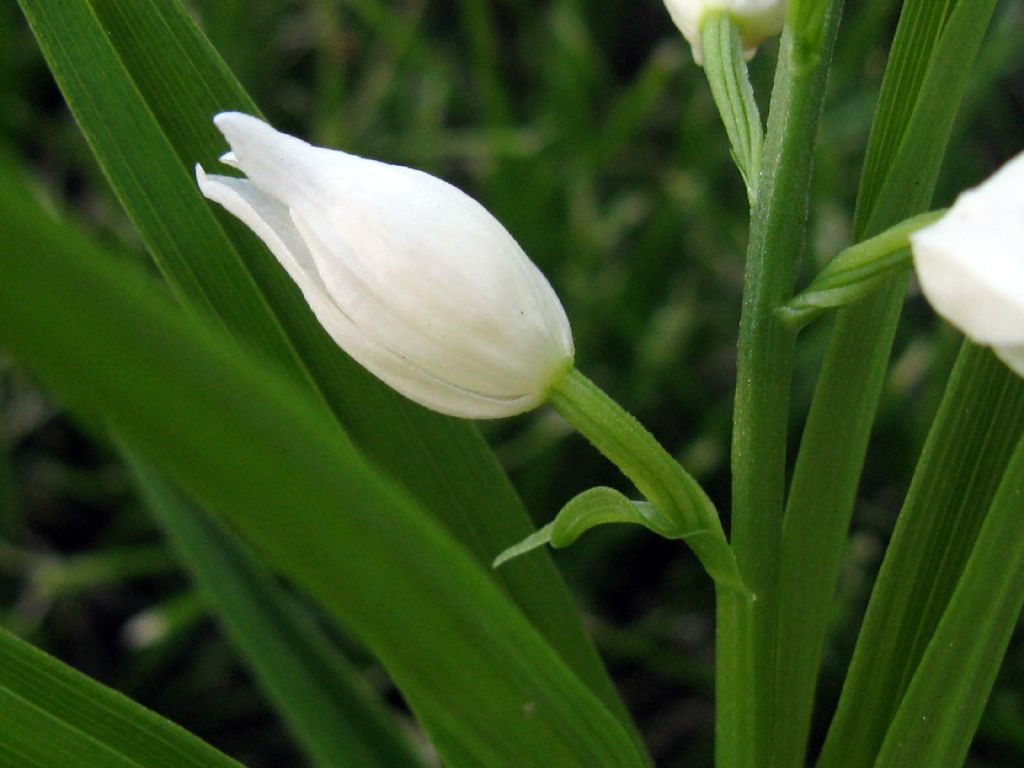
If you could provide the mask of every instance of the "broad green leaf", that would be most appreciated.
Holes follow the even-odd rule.
[[[300,295],[263,245],[233,219],[214,210],[198,193],[192,177],[196,161],[213,168],[226,146],[211,122],[212,114],[227,109],[258,111],[177,0],[71,0],[57,4],[39,0],[19,0],[41,48],[77,120],[117,194],[171,286],[187,307],[214,313],[233,334],[272,359],[317,394],[361,450],[396,479],[483,564],[488,565],[499,551],[530,533],[534,528],[506,476],[473,425],[429,412],[395,394],[343,354],[319,327]],[[580,621],[572,600],[546,553],[540,553],[492,574],[545,637],[630,729],[630,719]],[[383,25],[396,21],[385,4],[363,0],[357,9]]]
[[[553,521],[498,556],[492,565],[496,568],[511,560],[546,544],[556,548],[564,548],[570,546],[584,533],[594,527],[605,524],[622,523],[640,525],[665,538],[672,539],[686,539],[687,535],[678,522],[661,513],[650,503],[632,501],[616,490],[606,487],[596,487],[580,493],[563,506]]]
[[[0,628],[0,723],[3,727],[0,742],[0,764],[14,768],[45,767],[80,768],[240,768],[239,764],[176,725],[109,688],[79,673]]]
[[[838,311],[794,468],[784,523],[779,624],[779,634],[787,640],[779,645],[774,681],[780,716],[775,748],[783,766],[803,764],[817,675],[833,596],[867,446],[905,292],[906,278],[897,276],[872,296]],[[963,0],[947,23],[948,3],[929,0],[907,0],[898,26],[869,143],[854,226],[855,241],[860,241],[927,209],[960,101],[994,6],[994,0]],[[876,718],[891,702],[868,702],[858,699],[857,717]],[[866,761],[872,745],[858,743],[854,749]]]
[[[94,425],[101,422],[212,512],[231,522],[267,563],[303,589],[377,655],[452,766],[520,767],[524,765],[639,766],[646,762],[625,729],[496,586],[487,572],[399,486],[383,477],[358,453],[301,387],[270,364],[244,352],[209,323],[185,317],[141,274],[55,232],[44,220],[23,216],[13,220],[0,209],[0,345]]]
[[[910,260],[909,237],[917,230],[937,220],[945,211],[938,211],[912,217],[876,236],[848,248],[831,260],[813,280],[811,284],[777,311],[776,315],[791,328],[798,329],[828,310],[851,304],[873,293],[893,278],[898,270],[908,265]]]
[[[875,763],[880,768],[900,766],[962,766],[1024,603],[1024,441],[1020,441],[1012,452],[1003,477],[941,619],[933,633],[895,714]],[[1018,392],[1024,392],[1020,380],[1015,382]],[[1015,403],[1017,413],[1022,411],[1022,401]]]
[[[424,765],[399,730],[385,706],[317,626],[233,536],[182,497],[129,450],[124,449],[150,513],[164,531],[230,639],[249,666],[286,724],[317,765],[340,765],[362,768],[413,768]]]

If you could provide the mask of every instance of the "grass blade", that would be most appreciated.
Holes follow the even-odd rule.
[[[875,766],[947,766],[962,765],[1024,604],[1024,441],[1020,441],[1013,452],[983,524],[940,622],[930,640],[889,728],[876,761]],[[1018,379],[1014,384],[1019,393],[1024,387]],[[1016,412],[1021,413],[1021,401],[1016,402]],[[1014,411],[1002,410],[1000,416]]]
[[[977,534],[1017,440],[1024,431],[1024,383],[1008,371],[989,351],[966,343],[959,358],[925,448],[876,583],[833,724],[822,755],[821,766],[870,765],[958,583]]]
[[[180,496],[134,453],[122,447],[151,515],[161,527],[206,598],[232,643],[251,667],[258,681],[292,732],[317,765],[343,765],[355,768],[407,768],[425,765],[414,752],[379,699],[291,597],[280,588],[271,575],[227,531]]]
[[[112,768],[241,768],[237,763],[174,724],[116,692],[79,673],[0,628],[0,709],[4,735],[0,742],[0,763],[11,768],[34,766],[58,766],[69,768],[92,768],[103,765]]]

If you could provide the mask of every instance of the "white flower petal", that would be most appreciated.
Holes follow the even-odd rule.
[[[305,245],[294,228],[287,209],[247,180],[207,174],[198,163],[195,168],[198,186],[205,197],[219,204],[247,225],[266,244],[294,281],[302,287],[304,294],[307,285],[326,295],[326,291]]]
[[[248,181],[196,174],[203,192],[243,220],[264,240],[299,286],[324,328],[354,358],[394,388],[434,410],[475,418],[506,416],[535,406],[545,398],[547,388],[572,365],[573,347],[568,319],[552,288],[503,227],[484,208],[456,188],[422,172],[311,146],[246,115],[225,112],[214,119],[233,149],[221,160],[247,173]]]
[[[514,397],[551,382],[532,380],[539,368],[529,351],[509,350],[471,318],[455,324],[445,312],[430,307],[418,296],[399,298],[397,292],[389,292],[386,286],[365,282],[363,275],[353,269],[355,259],[340,253],[339,245],[330,248],[325,244],[322,231],[301,216],[298,211],[293,211],[294,219],[320,270],[320,275],[335,303],[369,336],[421,369],[441,379],[459,382],[462,387],[494,397]],[[386,253],[371,251],[370,256],[386,259]],[[457,286],[449,286],[448,291],[459,291]]]
[[[322,178],[325,166],[335,164],[340,153],[315,147],[299,139],[277,131],[257,118],[237,112],[226,112],[214,116],[214,123],[229,142],[234,158],[229,162],[244,172],[254,184],[290,207],[307,196],[318,197],[328,192],[315,186],[317,180]]]
[[[1012,370],[1020,376],[1024,376],[1024,344],[1018,345],[1005,345],[995,346],[993,350],[997,357],[1001,360]]]
[[[267,245],[301,290],[305,299],[329,335],[356,360],[401,393],[438,411],[461,417],[479,419],[504,417],[525,411],[539,404],[539,397],[527,395],[500,398],[460,389],[420,369],[376,343],[344,315],[332,302],[316,270],[309,252],[291,221],[288,210],[246,180],[206,174],[197,164],[196,174],[199,187],[206,197],[218,203],[249,226]]]
[[[924,294],[936,311],[978,343],[988,345],[1024,345],[1024,155],[1020,155],[981,186],[963,193],[948,213],[936,223],[920,230],[911,237],[915,268]]]
[[[748,55],[752,56],[759,44],[766,38],[780,33],[784,26],[786,11],[786,0],[665,0],[665,4],[674,22],[691,46],[696,63],[702,64],[701,27],[709,14],[719,12],[727,14],[737,26]]]

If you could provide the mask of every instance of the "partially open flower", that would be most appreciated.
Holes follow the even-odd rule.
[[[246,173],[247,179],[207,175],[199,165],[196,171],[201,192],[246,223],[267,245],[298,286],[323,327],[349,355],[393,388],[433,410],[470,418],[496,418],[523,412],[543,402],[550,386],[573,365],[573,339],[567,317],[551,286],[502,225],[474,200],[446,182],[419,171],[317,147],[277,131],[257,118],[238,113],[221,113],[213,119],[233,149],[221,161]]]
[[[962,193],[947,214],[937,222],[916,232],[911,238],[915,268],[924,294],[935,310],[977,343],[990,347],[1015,372],[1024,376],[1024,157],[1022,153],[980,186]]]
[[[702,64],[701,28],[706,18],[715,13],[725,13],[736,24],[748,55],[752,55],[760,43],[766,38],[780,33],[784,26],[786,11],[786,0],[664,0],[674,22],[691,46],[695,61]]]

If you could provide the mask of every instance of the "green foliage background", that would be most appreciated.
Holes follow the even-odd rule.
[[[704,79],[659,2],[617,0],[493,1],[359,0],[194,0],[190,5],[208,36],[272,123],[312,141],[431,171],[475,194],[508,228],[555,284],[573,322],[579,366],[638,416],[728,510],[729,433],[746,227],[745,195]],[[138,505],[131,478],[110,447],[89,440],[17,367],[0,357],[0,625],[167,716],[250,766],[295,765],[302,759]],[[643,531],[612,527],[593,532],[556,558],[659,765],[708,765],[712,746],[713,594],[691,555]],[[907,305],[857,507],[821,687],[817,744],[836,697],[875,572],[960,339],[936,319],[915,293]],[[40,200],[112,250],[144,264],[149,260],[68,113],[16,5],[0,4],[0,184],[25,184]],[[849,243],[853,198],[898,4],[889,0],[850,0],[840,35],[823,123],[812,204],[812,233],[805,276]],[[940,206],[1024,147],[1024,2],[1004,0],[976,68],[935,198]],[[485,425],[485,432],[538,523],[546,522],[569,497],[596,484],[630,490],[623,479],[546,408],[513,420]],[[1012,644],[972,753],[971,766],[1012,766],[1024,763],[1024,643]],[[800,344],[793,415],[805,414],[828,322],[811,327]],[[162,609],[170,630],[156,643],[134,650],[124,629],[140,612]],[[384,674],[355,642],[332,632],[373,686],[398,703]],[[774,47],[766,44],[751,66],[758,97],[766,99],[773,67]]]

